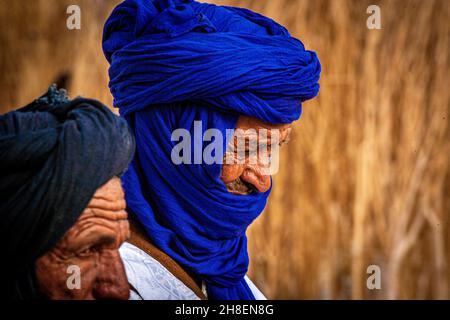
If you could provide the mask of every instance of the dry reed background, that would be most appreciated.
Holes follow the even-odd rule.
[[[449,111],[450,107],[450,0],[386,0],[382,1],[350,0],[294,0],[242,1],[212,1],[217,3],[247,7],[267,15],[284,24],[311,49],[317,51],[323,64],[322,89],[318,98],[305,104],[303,116],[297,124],[290,144],[282,153],[282,168],[274,178],[274,189],[266,211],[250,229],[251,275],[254,280],[270,298],[369,299],[391,298],[412,299],[428,298],[445,299],[450,298],[450,235],[449,231],[450,195],[449,155],[450,151]],[[65,84],[72,96],[83,95],[99,99],[111,106],[111,98],[107,86],[107,64],[101,52],[101,32],[103,23],[116,1],[96,0],[21,1],[0,0],[0,113],[28,102],[46,90],[49,83],[57,81]],[[65,28],[66,9],[69,4],[79,4],[82,11],[82,30],[70,31]],[[367,30],[366,25],[366,9],[371,4],[381,5],[383,30]],[[366,267],[372,264],[380,265],[382,274],[382,289],[369,291],[366,287]]]

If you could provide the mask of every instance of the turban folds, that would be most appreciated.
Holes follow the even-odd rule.
[[[15,276],[29,268],[34,271],[34,261],[52,247],[76,221],[87,205],[96,190],[114,176],[119,175],[126,169],[134,151],[134,140],[125,120],[115,115],[105,106],[94,100],[79,98],[69,101],[63,92],[51,87],[48,93],[27,106],[0,116],[0,167],[2,172],[0,180],[0,234],[3,253],[7,258],[2,267],[15,282]],[[9,283],[9,290],[15,290],[16,283]],[[24,294],[11,291],[7,294]]]
[[[245,233],[247,226],[263,211],[269,192],[244,196],[230,195],[220,179],[221,165],[173,165],[169,153],[175,144],[169,139],[175,129],[184,128],[192,132],[194,120],[202,120],[203,132],[208,128],[233,129],[238,115],[242,114],[271,123],[289,123],[300,118],[302,102],[318,95],[321,66],[316,54],[305,49],[301,41],[292,37],[285,28],[268,18],[246,9],[219,6],[188,0],[126,0],[116,7],[105,24],[103,38],[104,53],[110,64],[110,89],[114,97],[114,104],[128,121],[134,132],[137,145],[136,156],[123,179],[129,211],[142,223],[153,242],[185,267],[207,282],[208,296],[213,299],[253,299],[252,295],[243,278],[248,268],[248,259]]]

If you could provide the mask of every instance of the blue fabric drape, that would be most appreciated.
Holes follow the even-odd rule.
[[[172,149],[176,143],[170,140],[174,129],[185,128],[193,133],[194,120],[202,120],[202,133],[209,128],[217,128],[225,135],[225,130],[234,128],[238,115],[243,114],[271,123],[289,123],[300,118],[302,102],[317,95],[321,66],[315,53],[306,50],[300,41],[290,36],[286,29],[272,20],[246,9],[220,6],[186,0],[127,0],[116,7],[104,26],[103,48],[110,65],[110,88],[114,98],[114,104],[128,121],[135,134],[137,149],[134,160],[123,179],[128,209],[141,223],[154,243],[186,268],[206,282],[209,299],[254,299],[253,295],[244,279],[248,266],[246,229],[264,208],[269,192],[242,196],[229,194],[220,178],[221,164],[202,165],[173,164],[170,157]]]

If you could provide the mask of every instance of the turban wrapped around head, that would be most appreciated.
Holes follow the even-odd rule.
[[[128,0],[117,6],[104,26],[103,47],[106,56],[110,63],[110,86],[114,99],[114,104],[124,114],[142,109],[149,106],[182,101],[193,101],[203,103],[220,110],[230,111],[258,118],[269,123],[288,123],[298,119],[301,112],[301,103],[316,96],[319,90],[320,63],[315,53],[307,50],[299,40],[291,37],[286,29],[272,20],[246,9],[218,6],[186,0]]]
[[[254,299],[244,279],[248,266],[246,227],[263,211],[269,192],[244,196],[229,194],[220,178],[221,165],[187,164],[174,165],[171,161],[171,152],[175,143],[171,141],[171,133],[180,127],[194,133],[194,121],[202,121],[201,133],[210,128],[216,128],[225,134],[225,129],[234,129],[238,115],[242,114],[276,124],[292,122],[300,117],[302,102],[316,96],[319,90],[320,63],[315,52],[306,50],[301,41],[292,37],[285,28],[268,18],[246,9],[220,6],[188,0],[126,0],[115,8],[105,24],[103,38],[103,49],[110,66],[110,89],[114,98],[114,104],[128,121],[134,132],[137,145],[136,155],[128,171],[123,178],[129,212],[139,220],[154,243],[201,279],[206,281],[209,299]]]
[[[125,120],[115,115],[105,106],[95,100],[80,98],[69,101],[63,92],[51,86],[48,93],[27,106],[0,116],[0,167],[2,172],[0,179],[0,234],[3,254],[2,271],[8,272],[10,291],[16,284],[16,276],[34,268],[34,261],[52,247],[76,221],[97,189],[111,178],[124,172],[134,152],[134,140]],[[21,295],[29,293],[8,292]]]

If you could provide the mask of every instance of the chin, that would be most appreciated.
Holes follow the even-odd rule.
[[[248,195],[253,193],[257,190],[249,183],[245,181],[240,178],[237,178],[237,179],[227,184],[226,185],[228,192],[232,194],[239,195]]]
[[[236,195],[249,195],[253,193],[255,192],[252,190],[243,191],[230,189],[227,189],[229,193]]]

